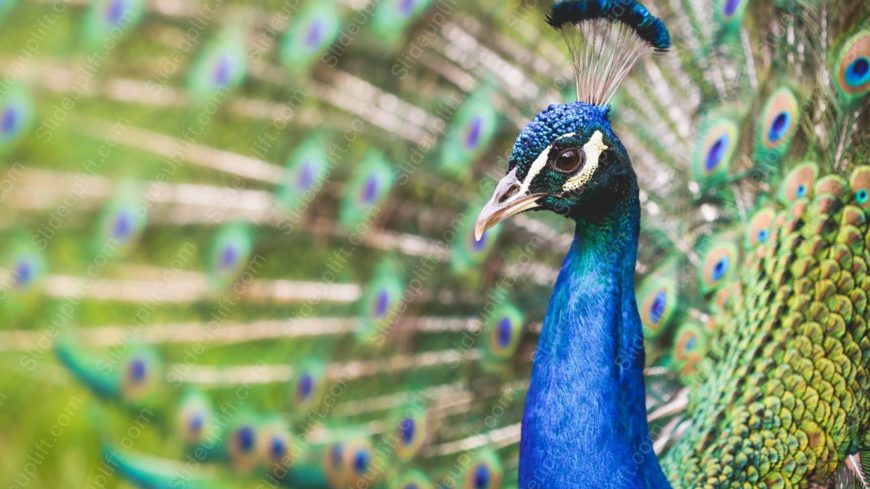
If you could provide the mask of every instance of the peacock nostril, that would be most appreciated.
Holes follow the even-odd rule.
[[[513,184],[504,191],[497,199],[498,204],[503,204],[517,193],[519,189],[519,185]]]

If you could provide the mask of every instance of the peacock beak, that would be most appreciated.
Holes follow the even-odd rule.
[[[479,241],[482,237],[485,231],[501,221],[524,211],[540,207],[538,201],[547,194],[542,193],[530,194],[526,191],[522,191],[522,185],[516,177],[516,168],[515,168],[499,181],[490,199],[481,211],[477,219],[475,227],[475,239]]]

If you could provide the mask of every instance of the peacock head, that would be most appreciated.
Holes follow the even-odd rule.
[[[509,217],[528,210],[549,210],[568,217],[576,218],[593,211],[598,211],[621,198],[630,190],[634,175],[627,152],[611,128],[608,106],[576,102],[568,104],[552,105],[540,113],[525,127],[516,140],[509,161],[508,172],[497,184],[492,196],[479,215],[474,232],[479,237],[488,228]]]
[[[547,19],[548,23],[563,34],[570,50],[574,68],[578,102],[551,106],[539,113],[517,138],[510,156],[508,174],[499,181],[491,198],[479,215],[475,229],[476,238],[480,238],[486,229],[511,216],[527,210],[546,209],[575,219],[598,215],[610,205],[636,190],[634,175],[627,153],[612,129],[609,119],[609,102],[617,89],[641,56],[650,51],[666,51],[670,46],[670,35],[664,23],[635,0],[562,0],[554,3]]]

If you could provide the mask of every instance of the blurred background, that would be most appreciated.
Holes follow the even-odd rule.
[[[484,488],[515,478],[519,421],[533,343],[559,263],[572,234],[566,223],[523,218],[475,243],[470,230],[519,129],[543,106],[572,98],[571,72],[558,35],[544,24],[545,3],[396,0],[180,1],[176,0],[12,1],[1,2],[0,181],[0,319],[0,483],[5,487],[175,487],[340,486],[363,475],[374,486],[443,482]]]
[[[574,99],[572,66],[561,38],[543,19],[549,2],[429,0],[0,0],[0,476],[0,485],[11,488],[103,487],[377,487],[410,489],[515,487],[521,413],[534,347],[555,275],[574,234],[570,223],[552,215],[520,215],[474,240],[473,221],[500,176],[516,134],[539,109]],[[697,114],[704,100],[723,99],[752,84],[755,76],[728,78],[747,62],[740,54],[740,37],[726,39],[718,52],[691,51],[693,35],[709,42],[715,36],[688,28],[715,24],[705,1],[671,1],[649,6],[666,19],[681,14],[672,31],[690,50],[641,63],[613,105],[617,131],[630,151],[643,188],[644,228],[638,266],[638,298],[648,339],[651,412],[689,383],[706,346],[708,315],[676,304],[677,281],[693,284],[684,293],[709,299],[729,276],[728,261],[710,283],[665,259],[675,250],[706,260],[671,218],[698,204],[704,185],[688,184],[695,126],[679,114]],[[722,58],[703,71],[686,60],[708,54]],[[709,207],[692,226],[697,236],[717,214]],[[717,146],[715,164],[732,155]],[[771,60],[768,48],[759,49],[759,63]],[[698,182],[715,173],[690,170]],[[661,418],[652,430],[674,429]]]

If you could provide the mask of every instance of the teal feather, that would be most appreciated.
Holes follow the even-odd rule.
[[[343,226],[350,231],[359,234],[364,232],[380,212],[388,196],[393,184],[393,171],[389,164],[381,153],[372,151],[366,154],[362,162],[355,170],[345,187],[340,212],[340,221]]]
[[[85,351],[70,338],[59,340],[55,348],[55,352],[59,360],[75,378],[93,392],[97,396],[104,399],[120,399],[122,394],[121,373],[110,365],[103,364],[90,353]]]
[[[34,119],[34,103],[29,91],[23,85],[8,85],[6,89],[0,94],[0,156],[7,152],[19,141],[26,136],[33,125]]]
[[[191,474],[189,469],[184,465],[148,456],[128,454],[111,445],[105,444],[103,448],[103,454],[107,465],[126,479],[140,488],[157,489],[171,489],[175,488],[198,489],[217,489],[229,486],[201,475]]]
[[[280,48],[280,59],[285,68],[292,74],[301,75],[321,59],[322,54],[333,44],[341,32],[340,19],[338,8],[334,0],[328,0],[319,2],[308,2],[297,15],[293,17],[290,25],[284,35]]]
[[[102,211],[98,221],[91,247],[94,255],[102,257],[121,257],[128,253],[137,243],[147,224],[148,216],[148,208],[139,195],[140,190],[136,183],[127,183],[116,193],[116,197],[107,204]]]
[[[90,390],[97,396],[106,400],[116,401],[126,406],[153,406],[161,404],[164,385],[163,368],[162,362],[155,352],[148,347],[132,345],[128,346],[120,358],[102,357],[81,347],[71,335],[58,340],[54,350],[62,365],[71,373],[74,378]]]
[[[276,192],[276,200],[280,208],[286,211],[291,218],[297,219],[303,215],[308,206],[322,188],[331,171],[330,162],[326,156],[327,152],[327,138],[325,134],[320,133],[306,138],[288,157],[281,183]]]
[[[204,393],[197,389],[189,388],[182,395],[177,408],[177,429],[180,437],[193,453],[196,449],[202,450],[214,445],[222,435],[222,427],[218,421],[212,402]]]
[[[739,30],[743,21],[743,18],[746,12],[746,8],[749,0],[717,0],[714,4],[714,10],[716,19],[721,25],[724,30],[729,31]]]
[[[214,291],[222,291],[233,285],[247,265],[251,255],[253,246],[253,241],[250,230],[244,223],[231,223],[222,228],[214,238],[209,256],[209,280]]]
[[[758,164],[764,168],[774,168],[788,152],[791,144],[800,126],[802,114],[800,104],[794,91],[789,86],[781,86],[773,90],[760,110],[756,123],[756,129],[754,158]]]
[[[143,0],[91,0],[84,23],[84,36],[86,43],[96,49],[105,50],[116,44],[122,36],[131,30],[142,18],[145,6]]]
[[[833,75],[838,94],[848,107],[855,107],[870,91],[870,29],[862,29],[850,37],[843,45],[834,63]]]
[[[207,44],[198,55],[188,75],[188,93],[195,104],[204,106],[208,103],[219,104],[227,94],[244,82],[247,74],[247,54],[239,32],[229,30],[221,33]]]
[[[481,330],[480,341],[480,347],[483,353],[483,364],[491,368],[497,368],[514,357],[520,344],[525,319],[521,310],[511,303],[505,303],[500,305],[492,311],[485,320]]]
[[[3,266],[6,270],[2,282],[2,305],[7,305],[26,310],[31,309],[39,300],[39,295],[43,288],[48,270],[44,252],[31,240],[20,237],[14,237],[11,241],[4,253]]]
[[[295,372],[289,387],[288,403],[296,417],[300,419],[313,411],[319,406],[327,387],[326,365],[320,358],[307,358],[296,363]]]
[[[382,346],[388,342],[390,337],[390,329],[397,319],[401,308],[405,285],[401,279],[401,271],[393,260],[385,260],[379,264],[373,276],[369,281],[363,292],[358,305],[358,322],[355,334],[357,340],[365,344]]]
[[[388,47],[393,47],[401,40],[404,33],[417,19],[423,15],[433,2],[429,0],[379,0],[372,19],[372,30],[379,41]]]
[[[457,110],[451,121],[441,147],[440,166],[449,173],[461,176],[468,175],[472,165],[487,149],[496,133],[499,123],[499,118],[493,104],[492,90],[485,85],[470,94]]]

